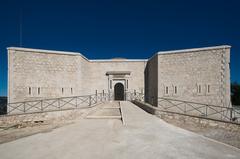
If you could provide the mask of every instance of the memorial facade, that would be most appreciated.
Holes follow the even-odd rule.
[[[230,106],[230,45],[219,46],[191,49],[168,51],[162,51],[155,54],[150,59],[126,59],[120,58],[100,60],[91,60],[79,53],[73,52],[58,51],[35,49],[12,47],[8,47],[8,101],[9,103],[41,99],[85,95],[99,93],[105,93],[111,95],[112,100],[127,100],[127,93],[138,92],[145,94],[145,101],[156,106],[159,97],[171,98],[198,102],[223,106]]]

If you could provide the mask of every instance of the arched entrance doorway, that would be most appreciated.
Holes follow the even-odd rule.
[[[117,100],[124,100],[124,85],[121,83],[116,83],[114,87],[114,99]]]

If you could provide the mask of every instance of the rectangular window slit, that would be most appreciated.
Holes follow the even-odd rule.
[[[40,87],[38,87],[38,95],[40,95]]]
[[[71,88],[71,94],[73,94],[73,88]]]
[[[167,85],[165,93],[168,94],[169,90],[168,91],[168,87]]]
[[[62,88],[62,95],[64,92],[64,88]]]
[[[210,93],[210,85],[207,85],[207,92]]]
[[[201,85],[198,85],[198,93],[201,93]]]
[[[28,90],[29,94],[30,96],[31,94],[31,88],[30,86]]]

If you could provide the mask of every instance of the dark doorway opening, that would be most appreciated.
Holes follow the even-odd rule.
[[[124,100],[124,85],[121,83],[117,83],[116,85],[115,83],[114,90],[114,99],[117,100]]]

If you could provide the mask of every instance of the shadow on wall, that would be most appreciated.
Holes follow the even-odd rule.
[[[135,100],[134,102],[133,100],[133,103],[145,111],[151,114],[155,115],[156,114],[156,110],[152,108],[151,107],[153,106],[147,103],[141,102]]]
[[[154,106],[157,106],[158,100],[158,57],[159,56],[155,55],[147,62],[144,72],[144,76],[145,90],[145,102],[146,102]]]
[[[0,115],[7,114],[7,97],[0,97]]]

